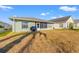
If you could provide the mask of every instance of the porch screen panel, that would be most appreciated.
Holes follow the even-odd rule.
[[[47,23],[40,23],[40,28],[47,28]]]
[[[24,21],[22,21],[22,28],[28,28],[28,22]]]

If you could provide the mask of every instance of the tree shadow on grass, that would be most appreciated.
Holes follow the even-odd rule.
[[[2,53],[6,53],[8,51],[15,45],[21,42],[22,39],[23,41],[23,39],[33,33],[31,31],[30,33],[26,33],[25,35],[14,41],[8,44],[2,48],[0,48],[0,52]]]

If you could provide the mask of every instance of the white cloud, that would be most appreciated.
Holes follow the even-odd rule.
[[[45,12],[47,13],[42,13],[39,15],[45,16],[49,14],[49,12]]]
[[[0,5],[0,9],[4,9],[2,10],[8,9],[12,9],[14,8],[10,6],[6,6]]]
[[[45,16],[46,14],[45,13],[41,13],[40,15]]]
[[[52,19],[56,19],[58,17],[54,16],[52,17],[50,18]]]
[[[64,16],[60,15],[58,16],[54,16],[50,18],[53,19],[59,18]]]
[[[62,7],[58,8],[64,11],[76,11],[79,10],[75,7],[64,6],[60,6]]]

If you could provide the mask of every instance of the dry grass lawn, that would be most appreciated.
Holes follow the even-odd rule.
[[[74,52],[75,53],[79,52],[79,32],[78,31],[74,31],[74,30],[45,30],[45,31],[39,31],[40,32],[30,33],[29,35],[27,35],[22,38],[21,37],[19,42],[17,42],[17,45],[15,40],[19,40],[19,39],[15,39],[15,37],[13,39],[10,39],[11,41],[8,40],[4,42],[4,41],[0,43],[0,47],[2,50],[3,48],[1,48],[3,46],[5,47],[4,49],[6,52],[10,52],[10,53],[18,53],[19,52],[19,53],[27,53],[28,52],[28,53],[73,53]],[[9,48],[6,48],[6,47],[8,47],[8,46],[4,46],[9,44]],[[10,45],[12,45],[12,47],[10,47]],[[19,38],[18,35],[17,38]],[[15,42],[12,42],[12,41],[15,41]],[[5,50],[5,48],[8,50]],[[12,42],[11,44],[10,42]],[[21,39],[23,39],[21,40]],[[7,42],[9,42],[7,43]],[[1,43],[3,43],[1,44]],[[22,36],[22,35],[21,35]],[[10,43],[10,44],[9,43]]]
[[[78,31],[70,30],[48,30],[50,31],[46,30],[48,31],[41,31],[41,33],[37,33],[36,32],[35,37],[32,42],[23,52],[27,52],[28,49],[28,52],[40,52],[38,53],[43,52],[49,52],[47,53],[51,52],[49,53],[55,52],[60,53],[58,52],[62,53],[66,53],[79,52],[79,32]]]

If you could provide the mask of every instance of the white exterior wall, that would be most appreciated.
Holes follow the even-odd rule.
[[[65,23],[57,23],[55,24],[54,25],[54,29],[60,29],[67,28],[67,24]],[[63,24],[63,27],[60,27],[60,24]]]
[[[16,30],[16,32],[18,32],[22,30],[21,27],[21,21],[17,22],[16,22],[15,26]]]
[[[17,32],[21,31],[21,21],[13,21],[12,30],[13,32]]]
[[[74,24],[74,29],[79,29],[79,23],[75,23],[77,24]],[[75,25],[76,25],[76,26],[75,27]]]
[[[67,23],[63,23],[63,28],[66,29],[67,29]]]
[[[68,23],[74,23],[73,19],[71,17],[65,22]]]
[[[55,29],[59,29],[59,25],[60,24],[56,23],[54,24],[53,25],[54,30]]]
[[[70,17],[66,22],[67,28],[68,28],[70,23],[73,23],[74,25],[74,22],[72,18]]]
[[[74,23],[73,19],[70,17],[66,22],[62,23],[55,23],[54,26],[55,29],[59,29],[68,28],[69,24],[70,23]],[[63,24],[63,27],[60,27],[60,24]]]
[[[77,27],[79,30],[79,23],[77,23]]]
[[[53,24],[47,24],[47,28],[49,29],[53,29]]]

